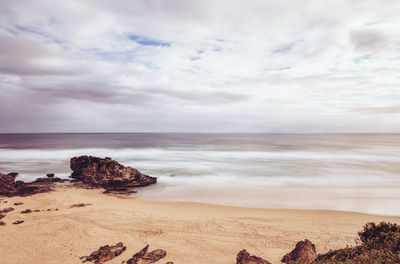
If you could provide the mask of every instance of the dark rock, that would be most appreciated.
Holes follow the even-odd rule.
[[[112,259],[117,256],[123,253],[126,249],[122,242],[120,242],[113,246],[108,245],[100,247],[99,250],[95,251],[89,256],[86,256],[80,258],[84,260],[81,262],[93,262],[97,264],[100,264]]]
[[[124,166],[108,157],[104,159],[91,156],[81,156],[72,158],[70,162],[70,166],[73,172],[71,175],[72,178],[79,180],[87,184],[98,187],[110,188],[115,187],[133,187],[144,186],[155,183],[157,182],[157,178],[146,175],[133,168]]]
[[[26,209],[26,210],[20,212],[24,214],[25,214],[34,212],[30,209]]]
[[[295,261],[303,261],[310,262],[316,259],[317,255],[315,246],[312,242],[307,239],[303,240],[305,241],[300,241],[296,244],[295,249],[294,249],[289,253],[285,255],[281,261],[282,262],[287,263],[291,263]]]
[[[6,224],[2,221],[0,221],[0,226],[4,226]]]
[[[14,173],[9,174],[5,175],[0,173],[0,195],[11,197],[16,196],[26,196],[38,193],[47,192],[52,190],[51,187],[52,182],[43,182],[39,180],[30,183],[26,183],[22,181],[16,181],[15,179],[18,174]]]
[[[239,264],[271,264],[270,262],[266,260],[256,256],[252,256],[245,250],[247,249],[243,249],[243,250],[239,252],[236,259],[236,263]]]
[[[6,215],[5,214],[1,214],[0,212],[0,219],[4,218]]]
[[[7,207],[9,208],[6,208],[2,210],[0,210],[0,213],[6,213],[10,212],[14,210],[15,209],[11,207]]]
[[[69,207],[71,208],[75,208],[84,207],[92,204],[79,203],[78,204],[74,204]],[[58,210],[57,208],[56,210]]]
[[[23,205],[25,203],[21,202],[17,202],[13,204],[16,206]]]
[[[23,220],[18,220],[12,223],[15,225],[16,225],[20,224],[24,222]]]
[[[33,211],[35,212],[39,212],[41,211],[37,209],[35,210]]]
[[[108,194],[125,195],[133,194],[138,192],[136,190],[132,190],[128,188],[122,187],[117,187],[115,188],[108,188],[102,193]]]
[[[148,249],[149,245],[146,245],[142,250],[132,256],[126,263],[129,264],[148,264],[153,263],[165,257],[167,253],[163,250],[161,249],[157,249],[153,251],[149,252],[148,253]]]
[[[9,176],[15,177],[14,178],[18,176],[19,173],[15,172],[11,172],[11,173],[6,174]]]
[[[55,176],[55,174],[53,173],[49,173],[51,174],[46,174],[46,176],[51,178]]]

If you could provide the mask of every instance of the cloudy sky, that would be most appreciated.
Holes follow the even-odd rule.
[[[237,132],[400,132],[400,0],[346,0],[342,1],[264,0],[192,0],[73,0],[63,1],[41,0],[0,0],[0,132]]]

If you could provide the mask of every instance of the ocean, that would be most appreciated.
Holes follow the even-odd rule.
[[[131,166],[146,174],[158,177],[158,184],[139,189],[134,196],[144,200],[161,201],[184,201],[201,202],[234,206],[269,208],[341,210],[377,214],[400,215],[400,134],[205,134],[169,133],[98,133],[94,134],[0,134],[0,173],[19,172],[19,180],[29,181],[53,172],[60,177],[66,178],[70,175],[69,158],[80,155],[92,155],[102,157],[111,157],[124,165]]]

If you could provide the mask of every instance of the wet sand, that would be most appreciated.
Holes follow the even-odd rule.
[[[172,261],[176,264],[187,263],[235,263],[237,253],[245,247],[250,253],[264,258],[274,263],[279,263],[283,255],[291,251],[297,241],[308,238],[315,244],[319,253],[354,244],[357,234],[365,223],[383,221],[400,222],[400,217],[380,216],[338,211],[261,209],[221,206],[197,203],[179,202],[149,202],[136,199],[102,194],[100,190],[91,190],[75,188],[67,185],[57,187],[54,192],[40,194],[29,197],[4,198],[9,203],[0,203],[0,209],[10,206],[16,208],[2,219],[7,225],[0,227],[0,251],[1,261],[5,263],[81,263],[79,257],[87,255],[101,246],[108,244],[114,244],[121,241],[128,247],[122,255],[106,263],[119,263],[128,259],[146,245],[150,243],[150,251],[159,248],[167,250],[167,256],[157,263]],[[84,203],[92,204],[84,207],[70,208],[72,204]],[[27,214],[20,214],[24,209],[41,210]],[[24,220],[23,224],[15,225],[11,223],[18,220]],[[14,202],[23,202],[23,205],[14,206]]]

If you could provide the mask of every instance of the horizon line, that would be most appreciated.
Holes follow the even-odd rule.
[[[342,135],[376,135],[380,134],[385,135],[391,134],[393,135],[400,134],[400,132],[208,132],[203,131],[199,132],[6,132],[4,133],[0,132],[0,135],[16,135],[39,134],[249,134],[249,135],[253,134],[258,135],[262,134],[267,135]]]

